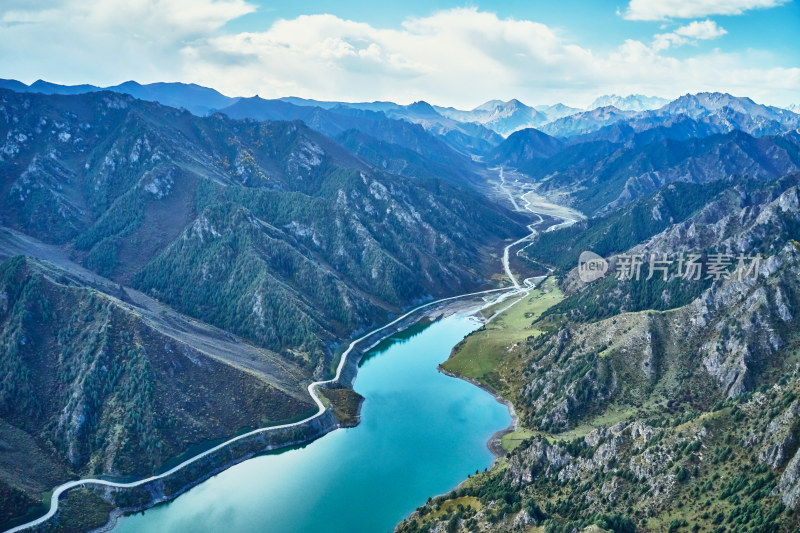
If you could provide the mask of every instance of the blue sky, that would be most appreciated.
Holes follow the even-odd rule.
[[[378,27],[398,28],[407,17],[423,17],[436,11],[464,7],[474,7],[495,13],[502,18],[513,18],[533,20],[561,30],[582,45],[599,49],[616,47],[621,37],[645,40],[659,31],[665,21],[632,21],[616,14],[625,10],[626,2],[599,0],[564,0],[552,1],[530,0],[515,0],[480,2],[467,2],[428,0],[411,0],[395,3],[336,0],[317,0],[298,2],[253,1],[258,10],[228,23],[227,28],[232,31],[257,31],[266,29],[279,18],[291,19],[301,15],[331,13],[347,19],[363,21]],[[794,1],[768,9],[757,9],[747,12],[745,16],[718,15],[710,17],[725,27],[730,33],[717,41],[698,43],[700,49],[723,46],[726,50],[744,52],[749,48],[769,50],[774,53],[776,62],[799,66],[800,60],[800,2]],[[681,24],[679,19],[668,24],[675,26]],[[687,54],[697,50],[686,50]]]
[[[30,82],[40,78],[63,83],[115,84],[125,80],[197,82],[233,95],[288,96],[355,101],[383,99],[407,103],[421,98],[438,104],[472,107],[492,98],[518,98],[530,104],[562,102],[583,107],[600,94],[640,93],[670,97],[695,91],[724,91],[777,105],[800,104],[800,1],[742,0],[505,1],[467,3],[411,0],[390,4],[349,0],[290,2],[251,0],[5,0],[0,7],[0,76]]]

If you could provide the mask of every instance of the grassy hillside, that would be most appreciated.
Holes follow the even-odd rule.
[[[552,327],[549,323],[538,321],[543,312],[563,299],[563,295],[557,286],[554,279],[550,278],[544,282],[542,286],[519,300],[497,305],[499,309],[488,309],[489,323],[485,325],[454,347],[451,357],[441,365],[446,371],[483,382],[506,397],[513,390],[505,384],[504,377],[516,374],[520,359],[508,347],[526,343],[541,335],[543,331]]]

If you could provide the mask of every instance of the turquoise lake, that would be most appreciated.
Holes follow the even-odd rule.
[[[481,324],[476,319],[455,314],[425,327],[415,326],[392,337],[371,351],[362,363],[353,388],[365,397],[360,426],[337,430],[304,447],[254,458],[235,466],[207,480],[170,503],[119,520],[115,533],[149,532],[316,532],[387,532],[430,497],[447,492],[476,471],[490,466],[493,458],[485,445],[493,433],[510,425],[509,411],[488,393],[464,381],[438,373],[436,366],[447,358],[452,347]]]

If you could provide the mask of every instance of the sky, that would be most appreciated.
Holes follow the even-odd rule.
[[[298,97],[340,101],[388,100],[406,104],[422,99],[435,104],[470,109],[490,99],[518,99],[530,105],[561,103],[583,107],[602,94],[643,94],[673,98],[689,92],[722,91],[774,105],[800,104],[800,0],[563,0],[551,1],[513,0],[465,3],[445,0],[409,0],[399,3],[354,1],[173,0],[0,0],[0,76],[30,83],[38,79],[67,84],[113,85],[132,79],[141,83],[179,81],[212,87],[230,96]]]

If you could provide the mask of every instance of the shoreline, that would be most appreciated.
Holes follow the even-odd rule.
[[[519,418],[513,405],[513,403],[503,397],[490,387],[474,379],[446,370],[439,364],[437,367],[437,371],[447,376],[467,382],[481,389],[489,394],[498,402],[506,406],[511,417],[511,423],[505,428],[497,431],[490,437],[486,444],[487,448],[493,456],[492,462],[487,470],[492,470],[500,459],[505,458],[506,452],[502,446],[502,437],[518,429],[519,425]],[[445,497],[452,492],[461,488],[470,480],[470,476],[460,482],[452,490],[430,497],[434,499],[441,497]],[[407,520],[415,516],[418,512],[419,507],[403,519],[403,521]]]
[[[512,420],[509,426],[494,433],[487,442],[487,447],[494,457],[492,468],[496,461],[504,457],[507,453],[502,446],[502,437],[519,429],[519,418],[512,402],[503,397],[492,388],[474,379],[451,372],[438,365],[437,370],[444,375],[467,382],[483,390],[488,393],[498,402],[506,406],[508,410]]]
[[[492,290],[488,293],[474,293],[431,302],[408,312],[395,321],[358,339],[371,342],[366,346],[340,362],[341,374],[331,379],[329,383],[337,383],[351,389],[357,374],[359,363],[367,353],[381,342],[427,318],[435,320],[461,312],[464,313],[475,312],[478,301],[483,301],[481,308],[499,301],[509,291],[514,291],[512,286]],[[317,426],[311,434],[303,438],[281,443],[265,443],[258,450],[246,452],[210,469],[189,481],[169,495],[163,493],[164,478],[150,482],[156,484],[161,483],[160,487],[149,487],[150,483],[139,486],[154,489],[148,491],[154,496],[148,503],[139,506],[125,508],[115,507],[109,512],[109,518],[106,524],[92,530],[88,533],[107,533],[115,528],[120,518],[147,510],[172,501],[188,491],[227,469],[268,452],[276,452],[296,446],[307,445],[337,429],[354,426],[345,425],[338,421],[330,410],[326,409],[324,414],[306,423]],[[107,486],[100,496],[107,500],[113,492],[127,490]],[[361,404],[359,404],[356,426],[361,423]],[[489,304],[483,297],[499,293]],[[476,384],[501,401],[496,394],[480,385]],[[262,434],[253,437],[264,439],[269,438]],[[512,414],[512,424],[516,424],[516,415]],[[498,432],[487,443],[487,447],[500,432]],[[508,408],[513,413],[513,405]]]
[[[196,479],[191,481],[169,496],[156,497],[148,503],[141,506],[124,508],[114,507],[109,513],[109,521],[102,526],[88,531],[87,533],[106,533],[112,531],[116,526],[119,519],[134,514],[145,511],[170,502],[202,483],[232,467],[251,459],[270,452],[278,451],[296,446],[304,446],[325,435],[335,430],[345,426],[335,423],[329,427],[322,426],[318,435],[296,441],[279,444],[273,446],[267,445],[265,449],[261,451],[243,455],[209,471]],[[112,492],[108,489],[106,493]]]

